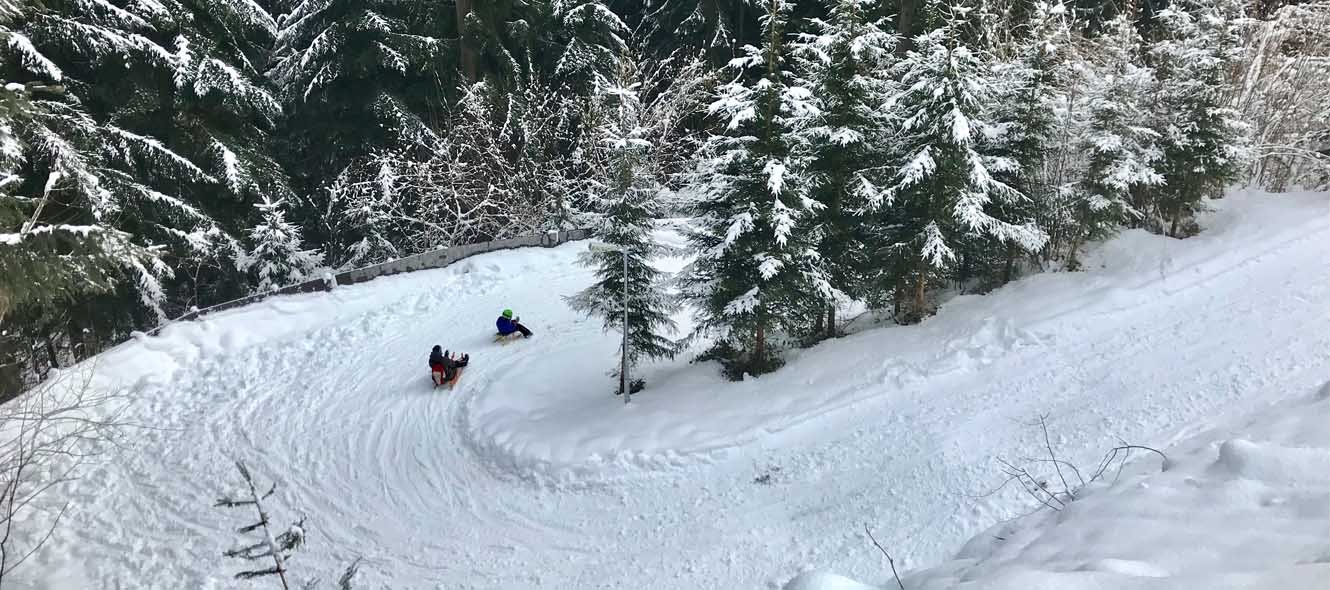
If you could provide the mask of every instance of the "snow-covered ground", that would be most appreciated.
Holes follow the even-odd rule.
[[[1257,416],[1206,431],[1166,450],[1167,460],[1152,454],[1146,459],[1106,470],[1104,479],[1081,489],[1068,505],[999,524],[971,539],[953,560],[903,576],[904,587],[917,590],[980,588],[995,590],[1058,590],[1198,588],[1213,589],[1322,589],[1330,577],[1330,381],[1319,390],[1259,412]],[[872,588],[828,572],[812,571],[791,582],[785,590],[850,590]],[[887,590],[900,587],[881,573],[872,578]]]
[[[607,376],[618,338],[570,312],[561,300],[590,283],[590,272],[573,264],[584,244],[489,254],[444,269],[396,276],[323,294],[284,297],[171,327],[97,358],[98,379],[136,392],[130,415],[153,426],[67,491],[76,502],[47,549],[17,572],[17,588],[232,588],[238,564],[220,557],[249,515],[212,508],[215,497],[238,488],[230,458],[245,459],[260,479],[280,482],[270,508],[280,516],[306,515],[310,541],[290,565],[299,578],[330,577],[355,556],[364,556],[360,588],[778,588],[804,570],[823,569],[889,588],[890,572],[862,531],[867,522],[895,559],[912,583],[941,588],[963,579],[979,587],[1120,587],[1119,577],[1166,574],[1186,581],[1231,582],[1228,573],[1305,567],[1324,573],[1330,538],[1324,500],[1329,500],[1326,402],[1306,397],[1330,379],[1330,225],[1327,196],[1238,194],[1219,202],[1202,235],[1180,242],[1132,230],[1091,252],[1087,272],[1038,274],[986,296],[957,297],[923,325],[865,330],[799,353],[778,373],[734,385],[721,380],[715,367],[680,360],[646,368],[649,389],[625,408]],[[1044,439],[1028,421],[1045,414],[1058,456],[1090,470],[1119,439],[1167,450],[1177,466],[1159,474],[1159,461],[1132,464],[1113,487],[1093,488],[1066,510],[1013,521],[1000,544],[978,537],[949,562],[966,540],[1030,509],[1031,499],[1014,488],[984,496],[1004,478],[996,459],[1038,456]],[[451,394],[431,390],[425,361],[431,345],[471,352],[473,364]],[[535,339],[501,347],[490,340],[494,316],[511,306],[538,332]],[[1169,510],[1200,505],[1233,508],[1222,518],[1187,520]],[[1285,546],[1230,560],[1241,547]],[[1280,420],[1251,417],[1291,407]],[[1152,555],[1144,543],[1169,544]]]

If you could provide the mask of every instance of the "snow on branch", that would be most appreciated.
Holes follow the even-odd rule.
[[[263,502],[274,494],[277,485],[274,481],[265,493],[261,493],[244,461],[236,460],[235,465],[246,486],[241,495],[222,495],[216,501],[213,507],[230,508],[253,507],[257,517],[257,521],[237,529],[240,534],[258,533],[259,539],[255,542],[240,545],[223,552],[224,557],[239,559],[250,562],[271,562],[272,566],[259,566],[255,569],[246,569],[235,574],[236,579],[251,579],[269,576],[277,576],[284,590],[290,590],[287,562],[296,550],[305,544],[307,536],[303,517],[281,531],[274,534],[275,525]],[[352,579],[358,570],[361,559],[355,559],[339,579],[337,587],[341,590],[350,590]],[[312,588],[317,586],[317,579],[301,587]]]
[[[113,125],[104,126],[113,141],[107,143],[105,149],[120,156],[127,164],[137,160],[153,164],[166,164],[184,173],[192,179],[216,184],[216,179],[201,169],[191,161],[168,148],[158,140],[148,136],[140,135]]]
[[[33,46],[30,39],[19,31],[5,31],[3,36],[7,47],[18,56],[18,63],[36,76],[48,80],[58,82],[63,79],[63,73],[59,67]]]

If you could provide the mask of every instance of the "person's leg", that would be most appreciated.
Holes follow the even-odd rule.
[[[514,325],[521,334],[525,337],[530,337],[532,334],[532,332],[522,324],[518,322],[514,322]]]

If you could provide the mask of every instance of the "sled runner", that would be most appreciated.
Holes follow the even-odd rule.
[[[452,390],[460,378],[463,371],[463,368],[458,368],[451,380],[442,381],[443,377],[442,373],[438,372],[434,372],[432,375],[432,379],[434,382],[434,388],[445,387],[450,390]]]

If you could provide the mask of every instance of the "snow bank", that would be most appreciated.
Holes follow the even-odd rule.
[[[972,588],[999,590],[1132,588],[1323,588],[1330,575],[1330,429],[1330,397],[1318,395],[1278,405],[1234,426],[1204,432],[1167,450],[1170,459],[1166,472],[1159,469],[1160,461],[1154,457],[1132,463],[1114,484],[1095,484],[1061,512],[1046,511],[994,527],[974,537],[952,561],[904,576],[905,587],[918,590]],[[792,580],[786,590],[826,590],[864,587],[832,576]],[[888,574],[877,583],[881,589],[895,588]]]
[[[1086,272],[1038,274],[984,296],[959,296],[922,325],[867,331],[801,351],[779,372],[735,385],[724,381],[713,366],[700,371],[687,365],[688,357],[646,368],[649,389],[628,408],[605,401],[612,385],[604,374],[612,366],[617,344],[614,333],[595,338],[595,329],[571,318],[577,339],[555,333],[569,345],[545,353],[555,371],[531,371],[515,368],[468,408],[470,443],[503,460],[513,471],[566,481],[631,466],[652,469],[713,461],[728,451],[819,417],[873,399],[907,404],[937,380],[982,372],[998,360],[1047,358],[1040,370],[1051,374],[1084,373],[1084,367],[1061,365],[1049,351],[1071,345],[1084,355],[1112,354],[1113,349],[1167,346],[1179,338],[1205,338],[1210,325],[1179,326],[1175,317],[1137,313],[1172,298],[1179,313],[1190,307],[1215,307],[1201,322],[1235,323],[1274,299],[1287,271],[1330,277],[1316,256],[1289,261],[1293,267],[1256,280],[1268,284],[1232,285],[1261,291],[1228,297],[1208,284],[1240,276],[1238,271],[1272,262],[1302,246],[1327,254],[1325,194],[1279,196],[1241,191],[1217,203],[1202,235],[1181,241],[1134,229],[1086,254]],[[1309,312],[1327,289],[1296,296]],[[1125,376],[1103,375],[1119,381],[1098,391],[1111,397]],[[1068,386],[1096,387],[1079,379]],[[1078,365],[1076,354],[1059,355]],[[1237,396],[1233,390],[1218,395]]]

